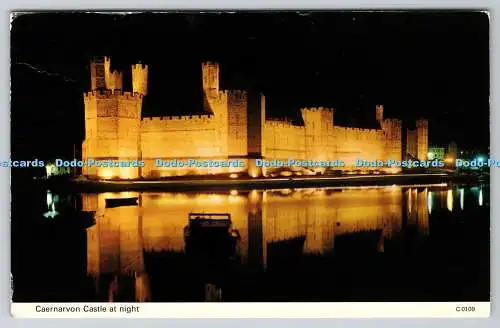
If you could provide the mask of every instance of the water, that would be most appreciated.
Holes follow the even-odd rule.
[[[489,186],[473,186],[425,185],[410,187],[406,186],[236,191],[196,193],[137,193],[133,192],[67,195],[21,187],[13,191],[12,212],[12,269],[14,280],[14,301],[22,302],[45,301],[152,301],[157,302],[218,301],[489,301]],[[228,212],[241,236],[234,256],[210,267],[186,255],[183,232],[189,212]],[[139,205],[105,209],[105,198],[139,197]],[[96,224],[88,228],[78,211],[95,211]]]

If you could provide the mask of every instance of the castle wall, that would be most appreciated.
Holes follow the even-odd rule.
[[[265,158],[268,159],[288,160],[289,158],[306,159],[305,127],[301,126],[293,125],[290,121],[272,120],[267,120],[265,123],[264,136],[264,150]]]
[[[169,160],[204,159],[220,159],[227,156],[222,150],[218,141],[219,126],[217,118],[212,115],[195,115],[193,116],[178,116],[143,118],[141,125],[141,142],[142,158],[146,164],[141,174],[146,177],[151,176],[163,176],[180,175],[183,170],[182,175],[190,173],[196,174],[196,171],[190,172],[186,169],[180,169],[177,167],[156,167],[154,163],[155,159]]]
[[[334,126],[333,109],[319,108],[301,109],[305,126],[298,126],[284,120],[266,120],[265,139],[265,158],[271,160],[275,159],[282,160],[292,159],[309,160],[342,160],[346,165],[341,170],[359,170],[360,168],[354,166],[356,159],[376,161],[376,160],[401,159],[401,124],[400,120],[388,119],[381,121],[382,129],[365,129]],[[397,172],[397,170],[385,168],[381,171]],[[314,169],[314,171],[324,171],[324,169]]]
[[[332,143],[330,147],[333,148],[333,158],[344,161],[345,165],[344,169],[349,170],[356,170],[361,169],[354,166],[356,159],[376,161],[377,160],[385,160],[384,148],[385,146],[385,138],[382,130],[372,129],[364,129],[345,127],[334,126],[333,131],[333,138],[330,139]]]
[[[334,126],[332,114],[320,111],[307,117],[305,126],[298,126],[286,121],[274,120],[266,120],[265,137],[265,158],[269,160],[275,159],[280,160],[296,159],[303,160],[343,160],[345,165],[342,170],[354,170],[361,169],[354,166],[354,162],[358,159],[375,161],[376,160],[400,159],[400,136],[397,132],[397,126],[387,140],[384,130],[351,128],[346,127]],[[314,171],[321,171],[319,168]]]

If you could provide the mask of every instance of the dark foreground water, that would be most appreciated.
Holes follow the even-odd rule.
[[[59,302],[92,301],[202,301],[220,299],[224,301],[489,301],[489,273],[490,203],[488,186],[451,186],[443,185],[302,189],[231,191],[212,193],[137,193],[131,192],[69,195],[57,194],[19,184],[12,193],[12,270],[14,282],[13,300],[18,302],[49,301]],[[230,259],[193,258],[185,254],[183,232],[189,212],[229,212],[241,236],[234,255]],[[139,197],[140,205],[105,209],[105,198]],[[90,227],[80,211],[95,212],[96,223]]]

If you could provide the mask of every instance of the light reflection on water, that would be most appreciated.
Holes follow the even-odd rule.
[[[429,235],[429,214],[442,209],[453,212],[456,196],[460,204],[460,210],[464,209],[464,189],[454,190],[446,186],[410,188],[392,186],[373,188],[340,188],[263,190],[241,191],[232,190],[225,193],[141,193],[133,192],[90,194],[82,194],[83,211],[96,211],[96,224],[87,229],[87,274],[96,277],[106,274],[117,274],[135,277],[136,301],[149,301],[149,286],[145,265],[144,252],[165,252],[182,253],[184,249],[183,229],[187,222],[188,212],[219,212],[230,213],[233,221],[241,236],[239,251],[243,264],[256,264],[265,271],[268,264],[267,251],[269,246],[281,242],[298,238],[304,238],[303,254],[323,254],[335,250],[335,241],[337,237],[348,234],[375,231],[381,231],[377,248],[378,252],[384,252],[384,243],[402,230],[404,224],[414,226],[424,236]],[[139,205],[105,209],[105,198],[124,198],[139,197]],[[479,207],[483,204],[482,188],[477,197]]]
[[[53,195],[51,191],[49,189],[47,192],[47,200],[46,198],[47,204],[47,211],[42,215],[47,218],[53,218],[55,217],[60,213],[56,211],[56,206],[59,202],[59,196],[57,195]]]
[[[453,192],[451,189],[447,191],[447,208],[451,213],[453,210]]]
[[[460,191],[460,207],[462,211],[464,208],[464,188],[462,188],[458,191]]]
[[[430,191],[428,193],[428,213],[431,214],[432,214],[433,202],[433,193],[434,192]]]
[[[348,254],[348,258],[358,256],[351,248],[364,243],[368,238],[373,251],[381,256],[392,256],[397,248],[403,255],[407,252],[400,240],[415,244],[420,239],[433,236],[448,246],[450,234],[437,230],[458,218],[472,218],[480,207],[489,207],[488,189],[480,187],[451,187],[447,185],[403,186],[392,185],[384,187],[313,188],[272,190],[228,190],[224,192],[173,193],[169,192],[131,192],[88,194],[79,195],[81,202],[78,208],[84,211],[95,212],[96,224],[82,231],[86,243],[80,242],[86,257],[78,261],[96,290],[100,290],[101,300],[105,297],[110,301],[122,301],[119,290],[132,289],[135,301],[154,301],[152,290],[158,290],[158,278],[155,286],[148,260],[148,254],[168,253],[176,258],[184,256],[184,230],[189,212],[216,212],[230,213],[235,226],[239,230],[241,239],[238,245],[238,260],[247,272],[250,268],[267,274],[282,264],[282,258],[297,252],[308,258],[328,258],[332,254]],[[41,209],[49,219],[43,220],[57,224],[57,217],[68,217],[65,207],[73,206],[74,198],[67,195],[58,195],[48,191],[44,197]],[[139,205],[110,208],[105,208],[105,199],[139,197]],[[172,271],[179,270],[179,262],[169,257],[160,261]],[[205,285],[212,295],[206,299],[218,299],[219,286]],[[287,275],[298,279],[294,259]],[[345,241],[353,236],[357,239],[347,247]],[[404,234],[411,228],[417,235]],[[360,262],[366,261],[366,257],[359,257]]]

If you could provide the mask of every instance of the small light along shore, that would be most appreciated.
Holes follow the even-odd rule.
[[[405,185],[443,185],[451,183],[462,183],[466,184],[480,183],[485,184],[489,183],[489,178],[465,175],[461,176],[445,173],[404,173],[402,174],[393,174],[326,176],[300,176],[265,178],[239,178],[217,177],[187,177],[171,179],[153,180],[93,180],[81,178],[73,179],[63,179],[45,180],[41,182],[43,186],[52,190],[59,190],[71,192],[109,192],[132,191],[191,191],[214,190],[225,190],[234,189],[239,190],[262,189],[305,188],[341,187],[364,186]]]

